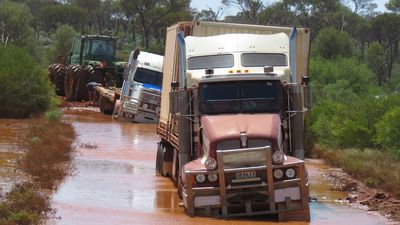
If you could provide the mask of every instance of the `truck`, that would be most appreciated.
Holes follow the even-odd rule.
[[[128,63],[124,73],[124,80],[121,91],[120,97],[116,101],[112,115],[114,119],[133,122],[146,123],[157,123],[159,116],[161,97],[162,69],[163,61],[163,56],[143,51],[141,53],[138,49],[131,52]]]
[[[61,95],[65,95],[66,99],[72,101],[87,101],[89,97],[86,84],[90,82],[95,82],[100,83],[106,87],[113,86],[121,88],[123,80],[123,72],[127,62],[118,62],[116,59],[116,38],[108,35],[82,35],[73,39],[71,50],[67,63],[62,62],[49,65],[49,78],[55,84],[56,94]]]
[[[205,216],[226,217],[264,215],[270,214],[277,215],[280,220],[310,220],[308,176],[304,161],[304,125],[305,113],[310,110],[312,105],[308,74],[310,38],[310,30],[306,28],[279,27],[212,22],[193,21],[177,23],[167,29],[160,114],[157,130],[160,140],[157,147],[156,170],[158,174],[169,177],[176,184],[178,193],[188,216]]]

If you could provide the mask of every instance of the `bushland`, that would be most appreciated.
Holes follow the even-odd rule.
[[[53,90],[47,77],[46,72],[29,54],[25,49],[9,46],[7,47],[0,45],[0,118],[24,118],[45,111],[50,107]]]
[[[355,58],[348,58],[338,58],[329,60],[315,57],[310,63],[310,76],[312,80],[313,95],[315,102],[314,107],[307,119],[307,140],[316,146],[313,152],[324,158],[330,163],[340,167],[369,186],[381,188],[400,196],[398,188],[400,184],[400,137],[400,95],[389,86],[380,87],[373,73],[367,66]]]

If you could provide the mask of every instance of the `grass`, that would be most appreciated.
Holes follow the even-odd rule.
[[[55,211],[49,206],[51,205],[49,197],[43,195],[38,187],[31,183],[28,182],[15,185],[11,191],[7,195],[4,201],[0,202],[0,224],[7,225],[32,225],[41,224],[41,222],[53,217],[54,217]]]
[[[71,173],[73,167],[71,165],[72,154],[74,149],[73,142],[75,138],[75,132],[70,124],[66,124],[60,121],[62,114],[57,110],[53,110],[46,113],[43,117],[38,119],[28,127],[27,134],[22,142],[22,147],[26,150],[19,162],[19,168],[33,178],[28,181],[16,184],[0,203],[0,224],[5,225],[37,225],[44,224],[49,219],[55,217],[55,210],[51,208],[51,202],[49,196],[43,193],[47,189],[55,190],[66,175]]]
[[[51,189],[56,189],[59,180],[61,180],[72,171],[72,167],[70,163],[67,163],[72,159],[73,143],[75,137],[75,133],[71,125],[60,122],[61,114],[58,110],[54,110],[46,113],[44,118],[37,123],[34,124],[29,128],[27,137],[23,142],[23,146],[27,151],[20,163],[22,170],[32,176],[34,181],[42,188]]]
[[[330,164],[340,167],[345,171],[355,178],[364,182],[367,186],[375,188],[381,188],[397,196],[400,196],[400,159],[394,154],[388,151],[381,151],[373,149],[366,149],[362,150],[356,149],[350,149],[336,150],[318,146],[313,151],[318,156],[325,159]]]

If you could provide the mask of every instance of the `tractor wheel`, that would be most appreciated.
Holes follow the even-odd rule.
[[[60,96],[64,96],[64,83],[65,71],[66,69],[64,64],[58,63],[53,63],[55,64],[51,64],[48,68],[48,76],[51,82],[55,84],[55,88],[56,94]]]
[[[65,76],[65,81],[64,85],[65,89],[65,95],[67,99],[67,100],[74,101],[80,101],[85,100],[86,102],[89,98],[88,93],[86,86],[89,77],[82,66],[80,65],[73,65],[68,67]]]
[[[65,74],[64,84],[64,88],[65,96],[67,100],[72,100],[72,90],[74,82],[73,70],[73,66],[71,65],[67,67]]]
[[[65,73],[66,70],[64,65],[62,64],[58,64],[55,71],[54,76],[53,75],[54,81],[56,94],[60,96],[64,96],[65,95],[64,91]]]

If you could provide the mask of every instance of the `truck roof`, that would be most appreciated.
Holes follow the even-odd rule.
[[[214,36],[202,37],[189,36],[185,38],[186,44],[186,53],[188,58],[192,56],[201,55],[212,55],[225,53],[242,52],[258,52],[279,53],[283,53],[287,54],[289,51],[289,38],[286,34],[281,32],[281,33],[266,35],[244,34],[226,34]],[[207,45],[203,44],[207,42]]]
[[[138,67],[142,67],[147,69],[154,70],[160,72],[162,72],[162,69],[164,57],[161,55],[151,53],[147,52],[141,51],[138,57]]]

